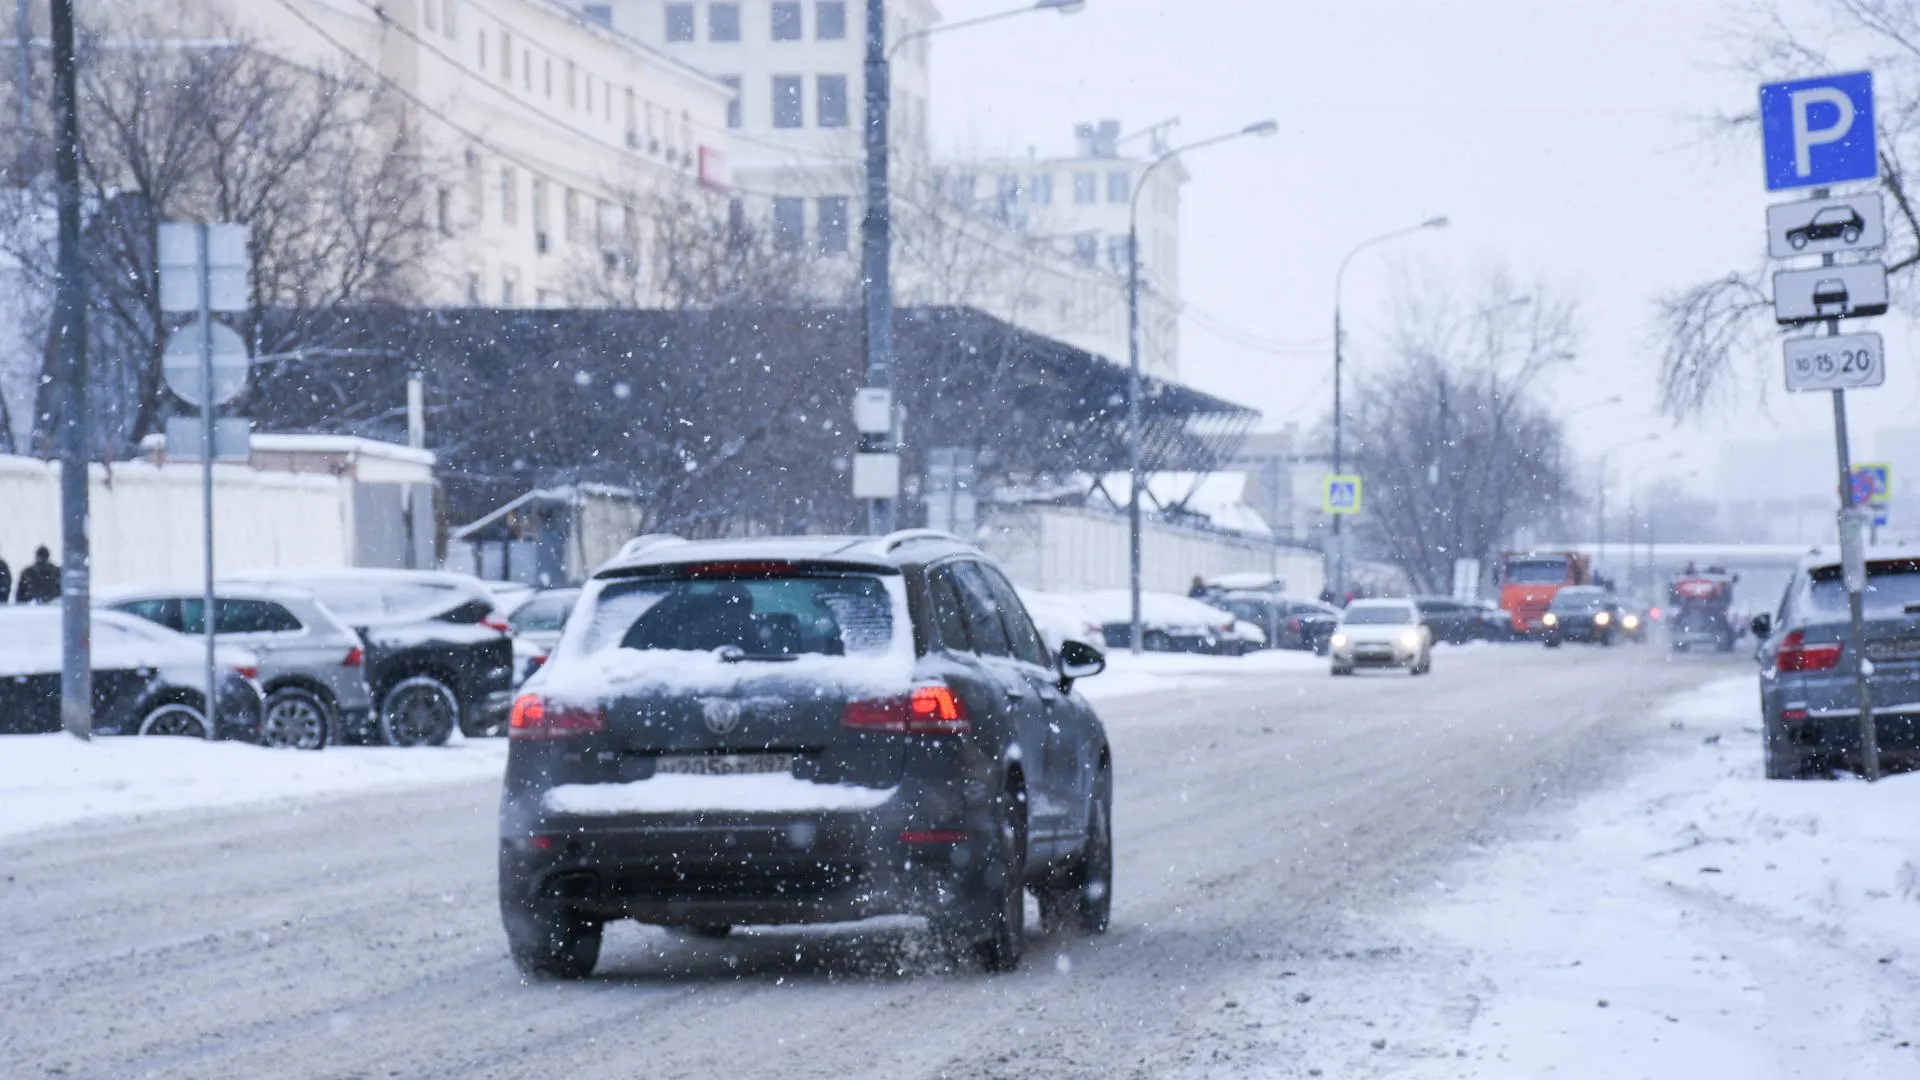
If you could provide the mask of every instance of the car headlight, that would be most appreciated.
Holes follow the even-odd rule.
[[[1556,625],[1558,621],[1557,616],[1550,612],[1544,615],[1542,619],[1543,625],[1550,626]]]
[[[1407,630],[1402,632],[1399,639],[1402,646],[1408,649],[1414,649],[1418,647],[1420,643],[1420,636],[1417,631],[1411,630]]]
[[[1600,626],[1608,625],[1611,621],[1611,615],[1605,611],[1595,614],[1594,621],[1595,625]]]
[[[1639,624],[1639,619],[1636,615],[1628,614],[1623,617],[1622,622],[1623,628],[1629,630],[1633,630],[1637,628]]]
[[[1335,648],[1345,648],[1349,643],[1349,638],[1343,633],[1334,633],[1330,639],[1330,645]]]

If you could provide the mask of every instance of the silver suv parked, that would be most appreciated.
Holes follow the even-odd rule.
[[[241,646],[258,656],[259,680],[265,696],[259,737],[268,744],[318,750],[338,738],[341,730],[365,723],[373,703],[365,675],[365,654],[362,639],[309,593],[293,589],[221,583],[215,589],[215,634],[220,644]],[[117,589],[101,597],[101,605],[197,637],[205,632],[203,596],[195,588],[156,588]]]

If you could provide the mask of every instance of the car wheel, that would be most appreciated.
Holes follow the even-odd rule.
[[[386,694],[381,705],[380,724],[383,739],[388,745],[402,747],[445,744],[458,722],[459,706],[452,690],[439,680],[425,676],[416,676],[401,681]]]
[[[1145,651],[1156,652],[1172,652],[1172,641],[1163,631],[1150,630],[1143,633],[1143,647]]]
[[[205,739],[207,735],[206,722],[201,711],[187,704],[175,702],[156,706],[144,716],[139,727],[139,734],[145,736],[175,736]]]
[[[1807,757],[1802,751],[1791,744],[1777,721],[1769,719],[1764,723],[1763,748],[1765,778],[1772,780],[1799,780],[1808,778],[1812,773]]]
[[[1025,925],[1025,899],[1024,862],[1027,832],[1025,791],[1013,786],[995,796],[991,810],[990,839],[978,885],[984,905],[965,905],[976,919],[984,906],[985,921],[948,923],[936,922],[935,933],[955,958],[973,957],[990,972],[1008,972],[1018,968],[1024,947]]]
[[[1353,666],[1349,665],[1336,665],[1330,666],[1330,671],[1332,675],[1337,677],[1344,676],[1351,676],[1354,672]]]
[[[603,938],[603,925],[583,917],[569,907],[551,902],[503,903],[502,912],[512,960],[521,974],[534,979],[575,980],[590,975],[598,959]]]
[[[1550,637],[1545,640],[1545,647],[1549,649],[1559,648],[1563,643],[1558,637]]]
[[[264,746],[305,750],[321,750],[327,745],[330,726],[331,711],[320,696],[308,690],[290,687],[277,690],[268,696],[263,706],[259,740]]]
[[[1789,235],[1789,244],[1796,250],[1804,249],[1808,241],[1807,236],[1803,233],[1796,233]]]
[[[1044,891],[1039,897],[1043,932],[1051,934],[1074,924],[1085,934],[1105,934],[1110,923],[1113,864],[1111,828],[1111,775],[1104,767],[1095,782],[1095,791],[1089,807],[1088,830],[1081,852],[1059,884]]]
[[[1842,235],[1843,242],[1849,245],[1856,243],[1861,235],[1861,229],[1850,227],[1843,230]]]

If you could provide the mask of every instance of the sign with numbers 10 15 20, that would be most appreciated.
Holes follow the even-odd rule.
[[[1884,383],[1886,364],[1881,336],[1875,332],[1842,335],[1795,338],[1785,341],[1786,389],[1791,392],[1877,387]]]

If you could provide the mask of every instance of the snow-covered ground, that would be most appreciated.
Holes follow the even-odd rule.
[[[269,750],[237,743],[209,743],[179,739],[100,738],[85,744],[64,735],[0,736],[0,837],[30,833],[82,821],[420,787],[501,775],[507,744],[502,740],[459,741],[439,748],[332,747],[317,753]],[[1101,702],[1161,691],[1216,686],[1233,679],[1291,671],[1323,672],[1326,661],[1303,653],[1264,652],[1240,658],[1171,654],[1130,655],[1123,652],[1109,656],[1109,671],[1078,684],[1092,701]]]
[[[1808,1077],[1835,1080],[1920,1076],[1920,775],[1892,777],[1873,787],[1858,781],[1787,783],[1762,779],[1755,680],[1741,676],[1674,699],[1661,713],[1668,756],[1546,821],[1542,835],[1497,846],[1462,865],[1397,919],[1363,929],[1377,963],[1310,963],[1249,991],[1253,1016],[1267,1011],[1316,1028],[1298,1043],[1319,1075],[1386,1075],[1416,1080],[1522,1078]],[[1320,1003],[1298,1000],[1309,982]]]

